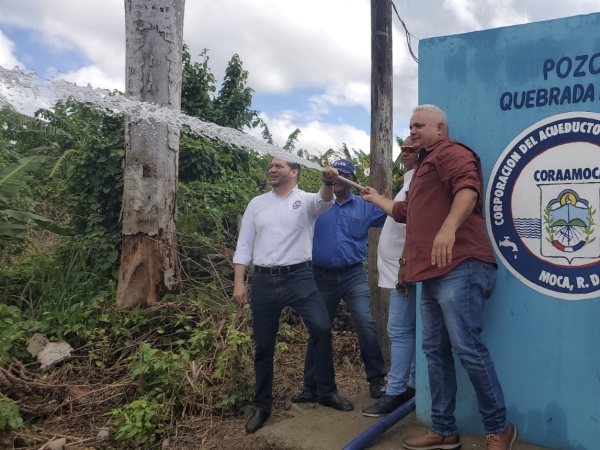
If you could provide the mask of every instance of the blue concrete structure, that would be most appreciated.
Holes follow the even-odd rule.
[[[520,428],[520,440],[557,449],[591,450],[600,448],[600,229],[600,73],[600,13],[419,41],[419,103],[435,103],[447,112],[451,137],[467,144],[481,155],[486,186],[492,181],[486,196],[488,228],[500,266],[496,289],[487,306],[484,333],[505,392],[509,419]],[[460,430],[484,435],[473,389],[458,360],[459,386],[456,415]],[[418,351],[417,415],[421,421],[430,422],[430,399],[425,357]]]

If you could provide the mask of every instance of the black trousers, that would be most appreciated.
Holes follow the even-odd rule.
[[[255,273],[252,282],[251,308],[253,315],[253,330],[256,347],[255,354],[255,372],[256,380],[254,405],[259,409],[270,413],[272,405],[273,361],[280,316],[283,307],[289,306],[301,317],[313,342],[313,352],[317,382],[317,394],[324,397],[337,391],[333,361],[332,334],[328,312],[319,292],[311,269],[307,267],[291,273],[276,275]]]

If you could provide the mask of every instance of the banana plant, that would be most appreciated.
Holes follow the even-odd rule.
[[[32,222],[41,227],[57,234],[63,235],[68,234],[68,230],[56,224],[49,219],[29,211],[8,209],[10,202],[27,184],[32,178],[31,174],[43,163],[46,158],[42,156],[28,156],[30,157],[20,158],[16,162],[9,165],[0,171],[0,236],[8,238],[24,238],[28,223]]]

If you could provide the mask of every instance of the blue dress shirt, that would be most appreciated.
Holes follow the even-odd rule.
[[[367,258],[366,243],[370,227],[382,227],[387,217],[386,213],[374,205],[366,202],[361,198],[349,192],[347,199],[340,205],[336,199],[332,208],[317,218],[314,232],[312,261],[314,265],[331,269],[338,269],[363,262]]]

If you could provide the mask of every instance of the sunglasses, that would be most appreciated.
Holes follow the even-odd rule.
[[[414,146],[401,146],[401,152],[405,152],[406,151],[407,153],[411,153],[411,154],[416,152],[416,150],[412,147]]]
[[[351,174],[350,174],[339,172],[339,175],[344,178],[348,179],[352,179],[353,175]]]

